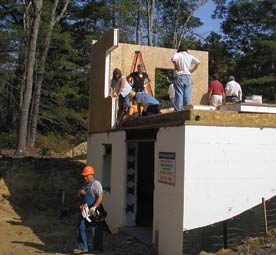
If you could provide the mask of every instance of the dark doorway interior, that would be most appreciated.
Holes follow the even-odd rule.
[[[138,169],[137,202],[136,225],[139,226],[152,226],[153,222],[153,202],[154,180],[154,142],[138,142]]]

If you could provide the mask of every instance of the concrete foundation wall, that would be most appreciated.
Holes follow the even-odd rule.
[[[161,128],[157,135],[157,140],[155,144],[155,179],[154,202],[154,210],[153,229],[154,235],[153,240],[157,240],[156,231],[158,231],[158,255],[177,254],[182,254],[183,232],[183,202],[184,160],[184,134],[185,126],[180,127]],[[176,160],[175,158],[176,165],[175,185],[166,184],[158,181],[159,171],[159,152],[169,152],[176,153]]]
[[[112,144],[111,169],[111,191],[104,191],[104,201],[103,203],[105,208],[108,213],[107,222],[111,229],[111,230],[115,230],[123,224],[123,219],[125,204],[125,182],[126,157],[126,153],[125,132],[124,131],[120,132],[104,133],[89,135],[88,142],[88,153],[87,164],[92,165],[95,169],[96,175],[96,179],[102,181],[103,175],[103,157],[105,152],[103,144]]]
[[[270,128],[223,127],[208,126],[186,126],[185,133],[185,170],[184,193],[184,212],[183,221],[184,229],[192,229],[197,228],[230,218],[260,203],[262,198],[268,199],[276,195],[276,170],[275,172],[276,159],[275,155],[276,149],[276,128]]]

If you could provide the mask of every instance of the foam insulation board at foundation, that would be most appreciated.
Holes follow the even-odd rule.
[[[217,108],[216,106],[206,105],[188,105],[190,106],[186,106],[182,107],[185,109],[183,110],[190,110],[192,109],[197,110],[216,110]]]
[[[238,104],[233,104],[220,106],[219,109],[225,111],[234,111],[245,112],[264,113],[276,113],[276,105],[266,104],[254,104],[244,103],[240,103]]]

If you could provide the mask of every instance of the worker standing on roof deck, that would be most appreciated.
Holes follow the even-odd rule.
[[[117,117],[118,121],[122,116],[125,110],[126,113],[128,109],[128,106],[130,106],[130,102],[128,96],[129,93],[132,89],[125,76],[124,76],[119,68],[115,68],[113,71],[113,73],[110,90],[110,96],[115,97],[113,96],[118,96],[119,98],[119,103],[118,101],[119,108]]]
[[[139,116],[144,116],[156,114],[160,113],[160,104],[158,100],[148,94],[144,92],[136,92],[132,91],[129,93],[129,97],[130,101],[134,103],[135,99],[136,100],[138,107],[138,112]],[[142,108],[143,106],[144,110],[142,112]]]
[[[225,90],[226,98],[226,102],[231,103],[236,103],[242,101],[242,90],[240,84],[235,81],[235,77],[231,75],[228,79],[228,83],[226,85]]]
[[[101,183],[97,180],[94,179],[95,172],[92,166],[84,166],[81,176],[82,175],[85,181],[86,185],[83,189],[80,190],[80,194],[84,197],[84,202],[88,207],[89,215],[94,215],[96,211],[100,206],[102,202],[103,198],[103,191]],[[92,229],[93,241],[93,248],[98,251],[103,251],[103,231],[100,225],[92,217],[90,218],[91,222],[90,224],[85,217],[80,215],[80,220],[77,229],[77,248],[73,250],[73,254],[82,254],[88,252],[88,242],[86,232],[86,225],[91,224]]]
[[[181,44],[178,49],[176,54],[173,55],[172,60],[175,70],[174,86],[175,90],[175,99],[174,110],[177,111],[181,111],[182,106],[185,105],[190,105],[191,103],[191,87],[192,83],[191,78],[191,73],[193,73],[198,67],[200,63],[200,61],[192,55],[188,54],[188,50],[186,45]]]
[[[147,73],[142,71],[142,66],[143,65],[139,64],[137,66],[137,71],[132,73],[128,76],[130,78],[133,89],[136,92],[143,92],[145,87],[149,82],[150,81]]]
[[[225,95],[223,86],[218,80],[218,74],[214,74],[212,77],[213,79],[210,83],[209,90],[208,88],[209,96],[209,104],[213,106],[217,106],[222,105],[223,100],[225,99]]]

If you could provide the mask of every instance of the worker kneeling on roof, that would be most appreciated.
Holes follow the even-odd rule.
[[[128,95],[130,100],[133,104],[134,101],[136,101],[138,106],[138,110],[139,116],[144,116],[156,114],[160,113],[160,104],[158,100],[148,94],[144,92],[137,92],[131,91]],[[142,108],[143,106],[143,110],[142,112]]]

